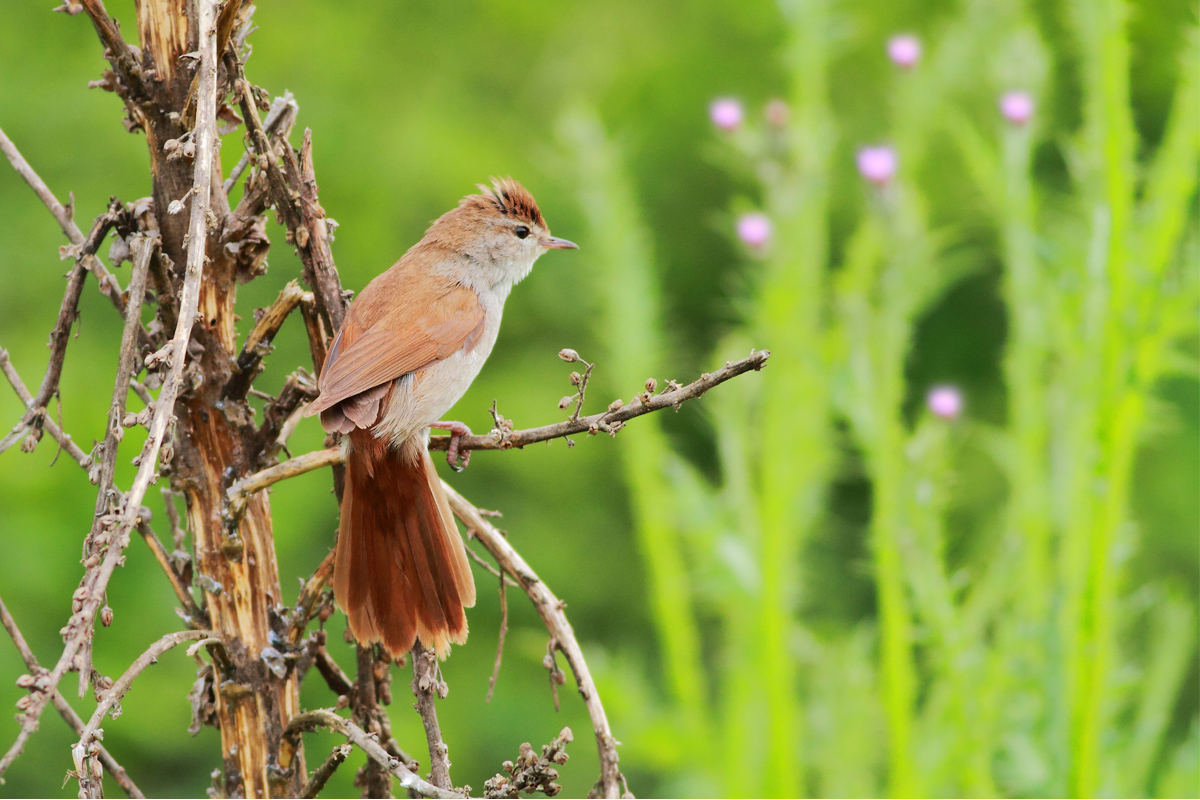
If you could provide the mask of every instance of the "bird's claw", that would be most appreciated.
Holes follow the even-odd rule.
[[[460,450],[459,445],[461,437],[473,435],[471,429],[463,423],[458,421],[436,421],[429,427],[450,431],[450,440],[447,453],[447,462],[455,472],[460,472],[468,466],[471,454],[469,449]]]

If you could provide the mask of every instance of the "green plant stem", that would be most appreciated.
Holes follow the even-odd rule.
[[[1102,332],[1096,420],[1101,426],[1091,434],[1101,443],[1093,479],[1104,489],[1094,498],[1096,526],[1088,541],[1086,567],[1080,598],[1075,601],[1077,633],[1072,642],[1079,649],[1070,656],[1068,682],[1072,698],[1068,792],[1075,796],[1094,796],[1098,788],[1101,732],[1107,721],[1107,682],[1114,636],[1112,613],[1119,578],[1112,562],[1115,539],[1125,519],[1131,466],[1143,399],[1128,384],[1136,331],[1131,329],[1138,295],[1130,270],[1129,237],[1132,206],[1133,127],[1129,87],[1129,46],[1126,28],[1127,9],[1123,0],[1109,0],[1099,3],[1077,3],[1073,6],[1076,35],[1083,49],[1085,114],[1084,140],[1093,158],[1084,179],[1085,200],[1101,210],[1108,224],[1105,268],[1090,276],[1104,284],[1100,292],[1106,307]]]
[[[662,368],[661,291],[655,276],[649,236],[641,220],[637,203],[616,147],[608,140],[594,112],[580,110],[565,116],[560,125],[561,136],[580,172],[580,201],[589,230],[588,246],[602,269],[597,269],[595,291],[602,304],[598,322],[607,346],[602,369],[616,391],[635,395]],[[633,508],[637,543],[648,573],[650,600],[671,695],[682,712],[685,736],[695,745],[708,741],[707,691],[702,669],[700,638],[679,532],[665,500],[671,493],[663,475],[669,449],[657,420],[632,435],[621,435],[620,457]]]
[[[899,415],[904,398],[903,385],[904,356],[908,345],[908,327],[898,297],[890,297],[882,291],[888,305],[876,312],[882,321],[874,341],[867,345],[875,347],[876,383],[873,402],[878,440],[871,446],[870,456],[874,495],[871,522],[872,548],[878,595],[881,648],[881,682],[888,737],[888,794],[894,798],[921,795],[913,768],[912,729],[916,683],[911,613],[906,592],[906,577],[900,551],[900,533],[906,521],[905,494],[908,473],[904,455],[906,432]],[[897,274],[898,263],[892,263],[882,271],[881,284]]]

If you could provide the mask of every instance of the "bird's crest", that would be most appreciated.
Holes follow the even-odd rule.
[[[482,194],[466,196],[459,205],[497,211],[503,214],[543,228],[546,226],[535,199],[519,182],[509,177],[493,178],[491,187],[478,184]]]

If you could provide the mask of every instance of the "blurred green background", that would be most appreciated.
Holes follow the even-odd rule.
[[[597,364],[589,409],[634,395],[647,377],[685,381],[757,347],[774,351],[770,365],[670,414],[634,421],[620,436],[478,455],[453,484],[480,507],[500,509],[511,541],[564,601],[605,699],[631,791],[644,796],[1063,794],[1193,796],[1200,792],[1197,600],[1200,590],[1200,389],[1197,382],[1197,10],[1194,2],[887,2],[329,3],[260,3],[246,74],[274,94],[292,90],[313,140],[322,205],[339,224],[334,252],[346,288],[359,289],[416,241],[428,223],[489,175],[514,175],[533,191],[554,233],[581,243],[580,252],[551,253],[513,294],[493,357],[453,415],[482,432],[492,399],[522,428],[557,421],[569,370],[554,354],[569,346]],[[86,87],[105,67],[88,19],[51,13],[48,3],[7,2],[0,40],[0,125],[62,200],[72,191],[82,227],[115,195],[127,202],[150,193],[144,137],[123,131],[118,98]],[[452,692],[438,707],[457,783],[481,787],[524,742],[546,743],[566,724],[577,734],[561,778],[567,795],[583,796],[598,774],[590,726],[569,678],[556,714],[542,662],[547,635],[527,602],[510,591],[511,628],[494,700],[484,704],[500,615],[493,578],[480,570],[471,637],[442,667]],[[0,456],[0,593],[44,665],[56,660],[95,495],[85,476],[46,439],[31,456],[14,449]],[[174,651],[136,683],[103,741],[148,795],[200,796],[220,762],[216,730],[187,735],[193,663]],[[29,385],[38,383],[62,290],[61,231],[8,166],[0,166],[0,341]],[[108,592],[116,621],[96,634],[96,666],[114,676],[161,633],[179,627],[170,590],[137,540]],[[85,449],[102,431],[121,323],[90,285],[62,379],[62,422]],[[324,471],[276,486],[272,497],[281,575],[292,593],[334,543],[336,508]],[[49,710],[0,796],[70,796],[70,730]],[[245,321],[300,270],[276,226],[269,274],[241,289]],[[302,327],[287,322],[257,388],[272,392],[308,355]],[[420,724],[399,671],[391,711],[397,739],[427,765]],[[869,144],[895,147],[900,171],[876,187],[857,174],[855,152]],[[756,210],[770,218],[772,238],[760,248],[737,241],[737,219]],[[955,420],[925,410],[929,388],[952,384],[966,401]],[[0,707],[13,708],[20,658],[0,641]],[[898,32],[918,36],[923,53],[910,69],[890,63],[885,44]],[[715,129],[708,108],[716,97],[737,98],[746,118],[732,131]],[[996,100],[1010,89],[1031,93],[1033,119],[1006,123]],[[308,419],[290,443],[294,454],[321,446],[319,427]],[[352,795],[357,756],[330,783],[329,796]],[[0,387],[0,428],[17,422],[22,407]],[[335,737],[307,738],[310,767],[327,755]],[[107,7],[133,36],[133,3],[113,0]],[[335,699],[312,678],[302,700],[313,708]],[[223,141],[226,169],[242,154],[240,131]],[[763,107],[784,100],[787,121],[765,121]],[[6,715],[0,726],[5,748],[18,729]],[[152,493],[156,529],[166,535],[160,499]],[[330,645],[347,667],[352,648]]]

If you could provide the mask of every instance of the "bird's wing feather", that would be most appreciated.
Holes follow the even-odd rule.
[[[393,279],[372,282],[357,300],[330,349],[319,380],[320,394],[307,410],[307,416],[317,413],[356,395],[445,358],[465,347],[469,348],[480,336],[484,323],[484,311],[475,292],[461,284],[444,282],[433,291],[406,291],[415,280],[410,276],[385,274],[379,277]],[[369,328],[362,329],[359,319],[375,319]]]

